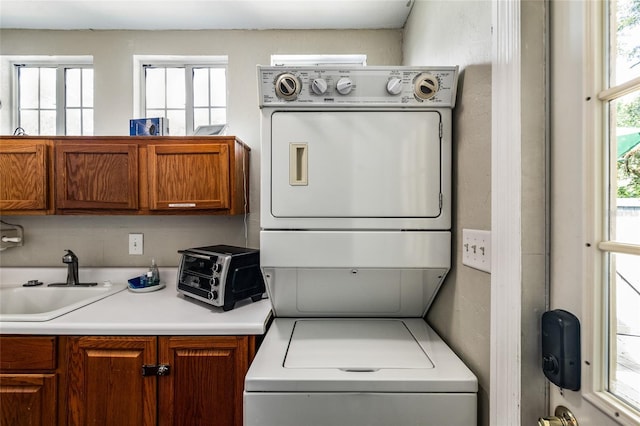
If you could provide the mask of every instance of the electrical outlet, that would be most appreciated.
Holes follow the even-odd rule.
[[[133,234],[129,234],[129,255],[143,255],[143,234],[139,233],[137,234],[131,233]]]
[[[491,232],[484,230],[463,229],[462,236],[462,263],[470,267],[486,272],[491,272]]]

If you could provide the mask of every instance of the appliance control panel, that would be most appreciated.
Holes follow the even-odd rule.
[[[260,107],[325,107],[330,106],[351,107],[385,107],[389,106],[453,108],[455,104],[458,72],[458,67],[344,67],[274,67],[258,66]]]

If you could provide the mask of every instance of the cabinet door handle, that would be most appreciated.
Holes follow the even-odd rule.
[[[170,371],[170,366],[166,364],[162,364],[158,365],[142,365],[142,376],[164,376],[169,375]]]

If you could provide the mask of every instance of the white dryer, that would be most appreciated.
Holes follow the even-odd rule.
[[[244,421],[246,426],[465,425],[476,425],[477,379],[423,319],[451,265],[451,113],[456,97],[457,67],[366,67],[360,68],[258,67],[262,113],[261,210],[261,264],[275,318],[245,378]]]

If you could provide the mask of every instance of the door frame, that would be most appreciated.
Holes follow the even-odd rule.
[[[522,299],[521,178],[521,39],[520,0],[492,0],[492,92],[491,187],[492,199],[491,203],[492,255],[491,273],[490,404],[490,425],[521,425],[521,375],[522,371],[521,322]]]

